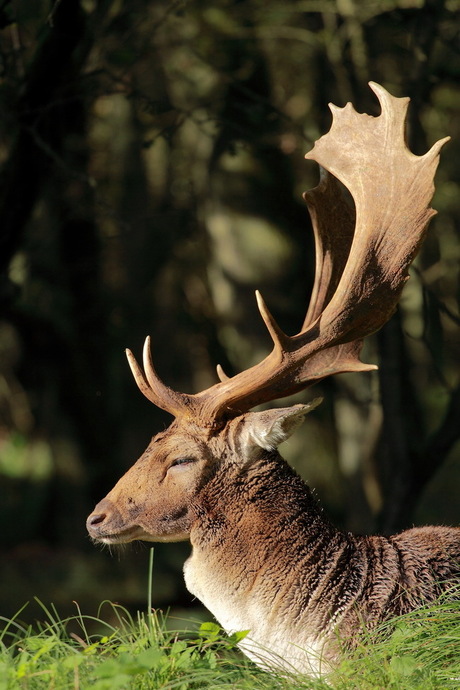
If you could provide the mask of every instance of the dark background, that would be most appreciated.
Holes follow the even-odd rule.
[[[296,398],[303,401],[321,393],[326,400],[287,445],[283,453],[314,488],[336,525],[361,532],[388,531],[430,522],[452,524],[459,521],[460,452],[459,326],[460,106],[459,5],[458,1],[388,2],[251,0],[179,1],[116,0],[2,1],[0,10],[0,615],[11,617],[26,600],[32,602],[20,617],[31,620],[38,611],[32,597],[55,603],[62,614],[72,611],[72,599],[93,614],[103,598],[145,609],[148,549],[140,544],[112,554],[90,544],[84,525],[86,516],[169,419],[139,394],[125,361],[125,346],[139,355],[145,335],[152,335],[155,363],[164,381],[178,390],[191,393],[214,383],[217,362],[230,374],[257,362],[271,346],[256,310],[253,289],[259,288],[282,327],[290,334],[298,332],[308,301],[314,263],[311,230],[300,193],[318,183],[317,165],[302,158],[315,139],[330,129],[329,101],[341,106],[352,100],[357,110],[378,115],[378,103],[366,83],[371,79],[382,84],[394,95],[412,97],[407,136],[413,153],[423,154],[436,140],[449,134],[453,140],[443,150],[433,205],[438,211],[394,319],[366,344],[366,361],[379,362],[380,372],[339,376]],[[155,546],[154,604],[179,610],[193,605],[182,583],[181,568],[188,545]]]

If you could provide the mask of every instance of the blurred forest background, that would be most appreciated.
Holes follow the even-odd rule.
[[[362,532],[397,530],[414,524],[459,522],[460,473],[459,301],[460,213],[460,29],[458,0],[151,0],[1,0],[0,5],[0,109],[0,615],[10,616],[35,595],[71,613],[74,599],[89,613],[106,597],[135,608],[145,607],[148,549],[138,544],[113,555],[90,544],[85,528],[86,516],[170,418],[140,395],[125,361],[125,346],[139,356],[145,336],[151,333],[156,366],[164,381],[180,391],[193,392],[215,383],[217,362],[228,374],[250,366],[266,354],[271,343],[255,307],[254,290],[259,288],[284,331],[297,334],[307,306],[314,264],[311,228],[301,192],[318,184],[318,168],[302,157],[331,125],[329,102],[378,115],[378,103],[366,82],[376,80],[396,96],[411,96],[407,136],[413,153],[422,154],[440,137],[453,137],[442,153],[433,205],[438,211],[394,319],[366,344],[365,360],[379,363],[379,372],[337,376],[296,399],[322,394],[326,400],[282,451],[312,486],[337,526]],[[155,546],[154,605],[187,608],[193,604],[182,583],[181,566],[189,550],[187,544]],[[20,617],[32,618],[37,610],[32,603]]]

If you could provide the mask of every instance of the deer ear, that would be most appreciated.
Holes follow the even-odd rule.
[[[301,425],[304,419],[305,415],[315,408],[322,402],[322,398],[318,398],[307,404],[300,404],[285,408],[277,408],[260,412],[251,413],[247,416],[245,432],[243,440],[243,446],[246,459],[252,459],[256,450],[261,448],[270,451],[275,450],[281,443],[291,436],[297,427]]]

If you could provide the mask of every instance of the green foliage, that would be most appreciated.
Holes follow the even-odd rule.
[[[451,591],[441,597],[435,606],[427,606],[384,624],[375,631],[366,636],[356,651],[340,667],[338,672],[344,687],[362,690],[373,688],[413,688],[422,690],[458,688],[460,676],[460,601],[452,598],[452,594],[458,597],[458,587],[456,593]],[[359,682],[355,681],[357,665],[365,671],[359,675]]]
[[[162,614],[139,615],[136,622],[123,607],[111,604],[110,617],[117,620],[116,627],[97,617],[79,615],[62,620],[45,608],[49,620],[35,631],[30,628],[24,629],[13,621],[1,638],[0,671],[0,690],[11,690],[18,687],[31,688],[85,688],[89,684],[96,690],[111,690],[115,688],[155,688],[159,687],[190,688],[199,687],[215,678],[218,665],[221,673],[229,663],[226,658],[243,636],[239,634],[225,639],[217,625],[211,623],[201,625],[196,639],[182,639],[180,633],[167,631]],[[105,632],[91,635],[87,631],[88,624],[96,625]],[[80,629],[80,634],[68,632],[76,623]],[[238,671],[236,665],[233,670],[229,667],[229,681]]]
[[[286,457],[314,487],[337,526],[358,531],[395,531],[409,524],[458,523],[460,385],[458,381],[459,321],[458,259],[460,255],[460,56],[458,50],[458,0],[341,0],[169,0],[39,0],[1,3],[0,16],[0,382],[0,512],[2,553],[0,609],[9,616],[31,591],[64,604],[69,581],[79,583],[78,598],[87,606],[102,598],[95,582],[103,582],[103,596],[126,596],[127,604],[137,600],[130,586],[119,585],[101,557],[97,581],[84,526],[87,512],[140,453],[146,439],[170,420],[135,391],[122,349],[128,345],[138,354],[146,334],[153,335],[155,366],[172,389],[195,392],[216,381],[215,366],[219,361],[229,375],[263,358],[271,342],[255,309],[254,289],[259,288],[284,331],[297,333],[305,312],[314,269],[312,238],[300,193],[317,183],[318,169],[302,156],[330,126],[329,101],[341,107],[351,100],[358,111],[377,115],[377,103],[366,82],[376,80],[396,96],[411,96],[407,136],[414,154],[424,153],[435,140],[450,134],[437,174],[434,206],[438,211],[402,299],[400,315],[384,339],[369,339],[367,361],[380,363],[380,374],[338,377],[324,388],[325,402],[285,448]],[[179,589],[180,546],[170,545],[177,581],[172,584],[170,561],[164,570],[169,605]],[[66,577],[61,576],[61,557],[66,563]]]
[[[458,688],[460,673],[460,601],[445,596],[435,605],[423,608],[384,625],[366,635],[363,641],[353,653],[345,653],[336,670],[324,679],[313,679],[300,676],[269,674],[255,667],[238,653],[235,646],[249,633],[239,631],[228,638],[214,622],[203,622],[194,634],[168,630],[167,619],[160,612],[140,613],[135,621],[123,607],[107,602],[102,603],[97,617],[85,616],[78,610],[77,615],[61,620],[54,609],[42,606],[48,620],[35,629],[22,627],[16,618],[8,621],[0,640],[0,690],[26,689],[31,690],[82,690],[90,687],[94,690],[138,690],[158,688],[181,690],[228,687],[245,690],[256,687],[268,690],[370,690],[379,688],[413,690],[446,690]],[[96,626],[100,632],[90,634],[87,628]],[[101,617],[101,608],[105,606],[105,617]],[[79,633],[69,631],[77,626]]]

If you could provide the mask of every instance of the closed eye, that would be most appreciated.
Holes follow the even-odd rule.
[[[195,462],[196,462],[196,458],[190,457],[180,457],[173,461],[171,465],[170,464],[170,468],[180,466],[184,466],[189,465]]]

